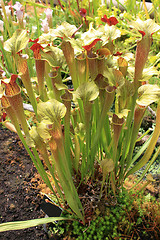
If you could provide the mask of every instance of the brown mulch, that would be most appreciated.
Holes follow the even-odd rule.
[[[4,128],[0,124],[0,209],[1,223],[15,221],[27,220],[39,218],[44,217],[44,214],[40,210],[39,205],[42,200],[42,196],[40,192],[38,181],[39,179],[33,177],[38,174],[30,158],[22,144],[17,135]],[[0,233],[0,240],[13,240],[17,239],[26,240],[46,240],[47,236],[43,229],[43,226],[34,227],[22,230],[4,232]]]

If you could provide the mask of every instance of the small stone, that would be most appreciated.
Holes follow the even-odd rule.
[[[0,189],[0,194],[4,193],[4,190],[2,189]]]
[[[9,207],[11,211],[12,210],[15,209],[15,205],[12,203],[12,205],[11,203]]]

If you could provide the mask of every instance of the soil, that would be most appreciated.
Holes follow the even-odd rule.
[[[40,180],[34,176],[38,174],[30,158],[18,137],[16,134],[4,128],[0,124],[0,211],[1,223],[14,221],[27,220],[39,218],[44,217],[44,213],[41,212],[39,206],[42,200],[42,195],[41,195],[38,182]],[[13,240],[17,239],[26,240],[46,240],[47,236],[42,226],[35,227],[16,231],[11,231],[0,233],[0,240]]]

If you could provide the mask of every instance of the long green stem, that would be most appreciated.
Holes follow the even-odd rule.
[[[142,158],[133,168],[128,171],[125,177],[126,178],[131,174],[135,173],[138,170],[146,164],[149,160],[152,154],[155,147],[157,141],[160,134],[160,100],[157,107],[157,111],[156,124],[153,134],[153,135],[150,142],[148,147],[143,157]]]
[[[34,161],[33,160],[33,157],[32,160],[35,165],[35,161],[37,166],[38,166],[38,170],[42,178],[47,185],[51,190],[53,192],[54,192],[53,188],[49,179],[45,170],[44,169],[44,168],[40,159],[37,151],[36,148],[32,148],[32,150],[35,156]],[[25,145],[27,145],[26,142]]]
[[[34,6],[34,11],[36,19],[37,27],[38,38],[40,35],[40,28],[39,19],[37,14],[37,10],[35,4],[33,4]]]
[[[91,146],[91,131],[92,121],[91,117],[92,107],[92,103],[89,102],[85,104],[85,110],[84,108],[85,114],[85,121],[86,137],[86,153],[85,153],[87,161],[86,168],[87,172],[92,172],[93,168],[94,161],[91,162],[91,159],[89,154],[88,154],[90,150]]]
[[[91,150],[92,157],[94,157],[97,147],[97,144],[101,134],[102,129],[106,120],[106,116],[108,111],[109,111],[110,107],[113,102],[114,99],[115,89],[114,87],[109,88],[111,89],[107,89],[110,91],[106,91],[106,95],[104,103],[101,114],[97,127],[96,133],[94,137],[94,139]]]
[[[41,153],[46,164],[51,174],[54,181],[54,183],[56,187],[56,189],[58,193],[59,194],[62,201],[64,202],[64,198],[59,186],[56,178],[55,177],[55,173],[53,168],[50,163],[48,156],[47,150],[46,147],[42,153],[41,151]],[[59,203],[60,205],[59,198],[57,196],[57,195],[53,189],[53,191],[54,195],[56,196],[57,200]]]
[[[145,169],[140,177],[136,183],[132,188],[134,188],[143,178],[151,166],[157,158],[160,153],[160,145],[152,158],[149,162],[147,166],[146,165]]]
[[[17,131],[19,137],[28,153],[32,160],[34,164],[41,176],[44,181],[51,190],[51,191],[55,192],[54,191],[51,185],[47,175],[44,169],[43,170],[43,166],[40,160],[36,150],[34,148],[33,150],[36,155],[36,157],[39,163],[37,163],[36,159],[35,161],[35,157],[32,153],[27,144],[21,131],[19,126],[18,121],[14,121],[14,125]],[[40,162],[41,164],[39,164]]]
[[[71,107],[71,101],[64,101],[65,107],[66,105],[67,110],[64,120],[64,140],[65,144],[64,148],[65,146],[66,160],[67,160],[70,171],[70,172],[72,171],[71,158],[70,141],[71,143],[70,136],[70,123]]]
[[[10,53],[6,52],[3,47],[1,40],[0,43],[0,49],[3,55],[5,62],[5,64],[3,65],[5,72],[7,72],[9,76],[8,77],[11,75],[8,73],[12,73],[16,74],[17,72],[16,73],[15,61],[12,61],[12,58],[10,57]]]
[[[132,128],[132,124],[134,113],[135,106],[137,95],[137,93],[135,93],[131,100],[131,109],[128,115],[126,123],[126,129],[127,129],[124,133],[124,141],[121,160],[120,162],[121,166],[120,172],[119,179],[122,180],[124,176],[124,172],[125,160],[129,151],[130,144],[131,140]]]
[[[143,117],[145,112],[146,108],[140,109],[139,110],[137,106],[137,109],[135,109],[134,123],[133,128],[131,140],[130,146],[129,153],[127,157],[126,164],[126,168],[125,172],[128,169],[132,161],[132,156],[133,152],[136,142],[136,141],[138,134],[139,130],[142,120]],[[137,111],[137,115],[136,113]]]
[[[6,12],[5,7],[3,0],[1,0],[1,6],[3,11],[5,22],[5,26],[7,29],[9,35],[9,39],[12,35],[11,28],[10,29],[9,23]]]

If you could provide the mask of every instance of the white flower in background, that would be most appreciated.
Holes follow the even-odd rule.
[[[35,33],[37,29],[37,27],[36,26],[32,26],[32,33]]]
[[[49,25],[47,19],[47,18],[43,20],[42,21],[41,26],[42,26],[41,30],[45,33],[47,33],[49,30]]]
[[[16,15],[19,22],[23,21],[24,14],[22,9],[22,5],[18,2],[16,2],[16,3],[13,7],[16,11]]]
[[[52,16],[53,10],[49,8],[48,8],[46,9],[45,9],[44,13],[45,11],[47,19],[48,21],[51,17],[52,19]]]
[[[50,28],[52,27],[52,16],[53,10],[49,8],[46,8],[48,9],[44,9],[46,10],[44,11],[46,15],[47,20]]]
[[[11,11],[10,6],[5,6],[6,16],[7,14],[7,18],[8,20],[11,14]],[[4,14],[2,9],[1,12],[4,20]]]
[[[4,23],[1,19],[0,22],[0,30],[2,33],[4,29],[3,28]]]
[[[10,6],[5,6],[6,14],[8,18],[11,14],[11,11]]]
[[[23,20],[23,25],[25,28],[26,24],[26,20]]]
[[[0,41],[3,42],[3,36],[0,36]]]

